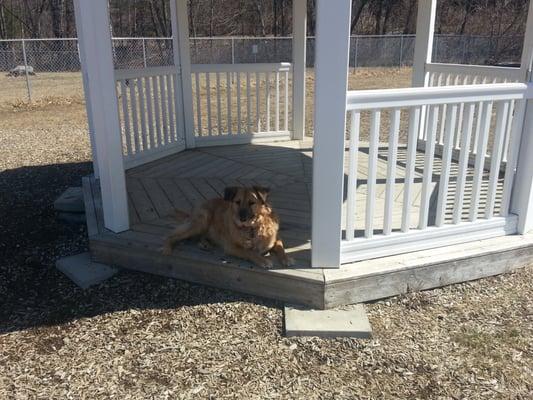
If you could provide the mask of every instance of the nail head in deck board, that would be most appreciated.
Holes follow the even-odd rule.
[[[287,337],[300,336],[309,336],[326,338],[349,337],[354,338],[369,339],[372,335],[372,330],[363,304],[357,304],[341,310],[312,310],[299,307],[289,306],[284,306],[285,334]]]

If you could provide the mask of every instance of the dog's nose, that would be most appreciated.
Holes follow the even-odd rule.
[[[241,222],[245,222],[248,218],[248,214],[247,210],[245,210],[241,209],[239,212],[239,218]]]

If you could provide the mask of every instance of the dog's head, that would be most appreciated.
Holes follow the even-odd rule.
[[[270,189],[268,188],[257,186],[252,187],[226,187],[224,194],[224,200],[231,202],[231,208],[235,224],[240,227],[252,226],[260,215],[271,209],[267,201]]]

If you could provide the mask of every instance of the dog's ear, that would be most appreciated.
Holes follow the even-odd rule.
[[[226,187],[224,191],[224,200],[228,201],[232,201],[235,197],[239,188],[237,187]]]
[[[270,192],[270,188],[259,186],[253,186],[253,188],[256,193],[263,203],[266,203],[268,196]]]

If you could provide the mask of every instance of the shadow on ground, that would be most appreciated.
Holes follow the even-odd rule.
[[[59,258],[89,250],[85,225],[70,225],[57,220],[52,202],[69,186],[81,185],[81,178],[91,173],[92,166],[89,162],[25,167],[0,172],[0,274],[0,334],[31,328],[55,325],[86,317],[128,309],[165,309],[200,304],[240,301],[250,301],[272,306],[280,305],[274,302],[223,290],[195,285],[173,279],[126,271],[122,271],[106,283],[82,291],[55,268],[55,261]]]

